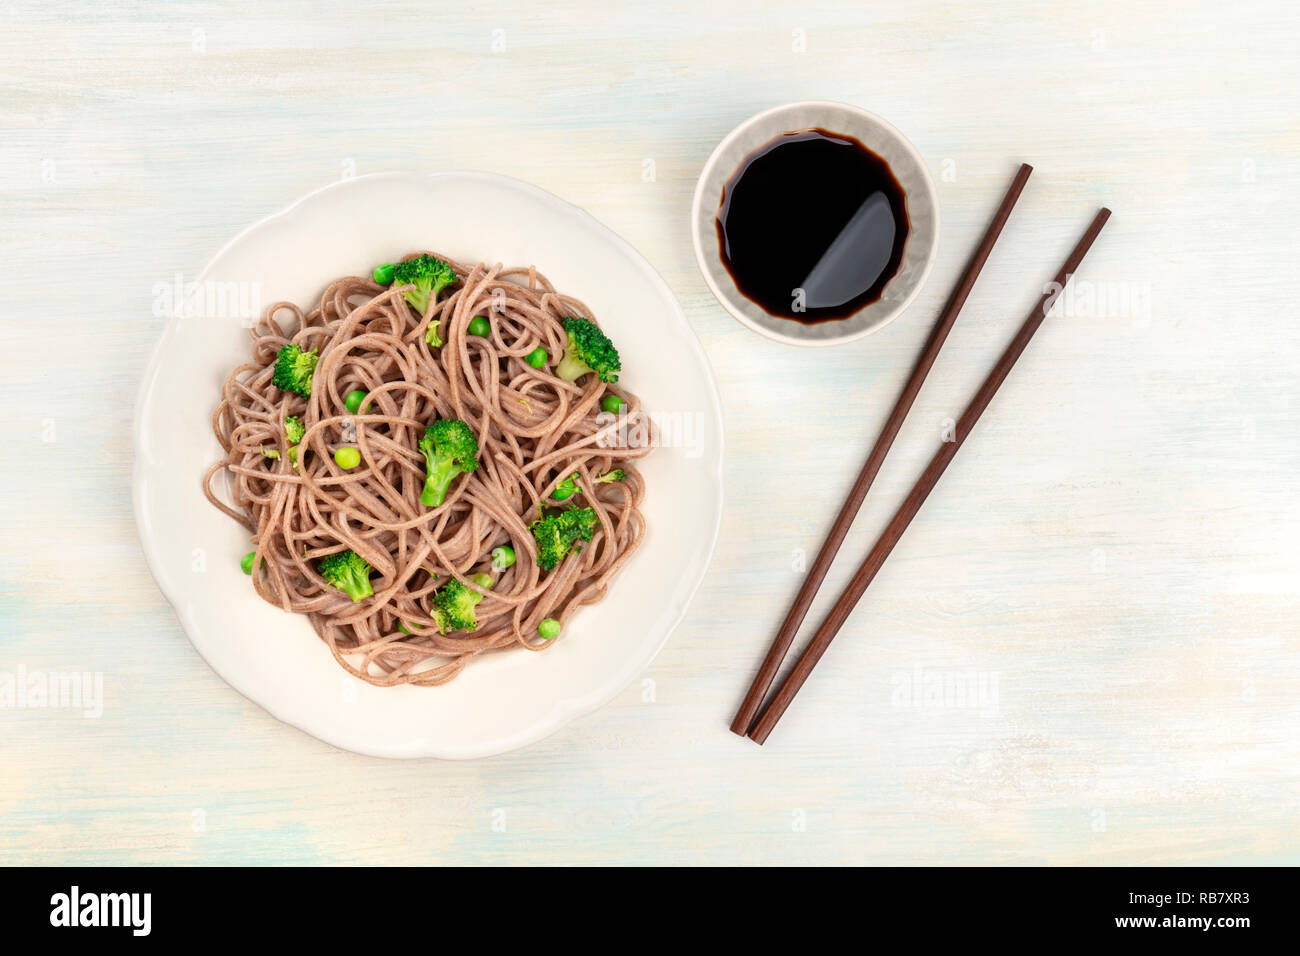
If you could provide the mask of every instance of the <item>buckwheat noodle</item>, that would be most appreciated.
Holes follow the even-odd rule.
[[[555,362],[567,344],[562,317],[595,318],[579,300],[557,292],[535,268],[467,267],[433,252],[453,266],[460,281],[421,316],[393,289],[359,276],[335,280],[309,314],[290,302],[274,303],[252,328],[252,361],[233,370],[224,385],[212,425],[225,454],[203,477],[208,500],[251,531],[255,547],[253,586],[261,597],[287,611],[305,613],[340,665],[370,684],[440,685],[454,678],[476,654],[516,646],[539,651],[559,640],[540,641],[536,626],[546,616],[565,621],[578,607],[598,601],[643,538],[643,479],[630,463],[650,451],[649,422],[636,395],[589,374],[572,384],[526,364],[523,358],[541,345]],[[419,502],[427,465],[416,445],[428,424],[445,417],[464,419],[480,440],[479,468],[455,479],[443,505],[430,509]],[[600,521],[594,537],[548,572],[540,570],[530,526],[558,483],[576,473],[581,494],[564,503],[593,507]],[[477,629],[440,634],[430,614],[430,598],[439,584],[487,571],[496,581],[476,609]],[[356,603],[317,574],[316,560],[349,547],[372,565],[374,596]],[[278,350],[289,341],[320,352],[308,400],[270,384]],[[306,429],[293,470],[282,422],[297,415]],[[343,444],[357,446],[363,463],[348,472],[335,465],[332,451]],[[490,551],[501,544],[513,547],[518,560],[505,571],[492,572]],[[610,390],[628,403],[618,419],[600,412],[599,401]],[[490,316],[490,336],[469,336],[466,328],[474,316]],[[368,394],[357,414],[348,412],[343,397],[356,388]],[[594,483],[595,477],[619,466],[626,470],[622,482]],[[233,505],[221,500],[213,481],[224,472]],[[444,347],[426,345],[425,330],[436,321]]]

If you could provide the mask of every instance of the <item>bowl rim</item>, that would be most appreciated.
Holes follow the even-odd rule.
[[[941,227],[941,212],[936,185],[922,154],[898,128],[877,114],[852,104],[834,100],[800,100],[774,106],[752,115],[735,126],[714,148],[702,167],[694,189],[690,211],[692,240],[697,266],[713,296],[723,308],[744,326],[774,341],[805,347],[826,347],[848,343],[865,337],[885,327],[906,311],[925,285],[936,261]],[[756,126],[788,113],[818,108],[843,110],[855,115],[860,121],[878,128],[912,158],[921,173],[921,184],[932,211],[932,241],[925,252],[919,278],[910,292],[868,326],[843,335],[813,338],[780,332],[756,323],[736,305],[736,296],[742,296],[738,289],[723,289],[715,280],[707,264],[719,258],[713,243],[707,242],[701,228],[705,186],[714,176],[722,154],[742,135]],[[792,328],[803,328],[794,322]],[[876,302],[863,308],[872,308]]]

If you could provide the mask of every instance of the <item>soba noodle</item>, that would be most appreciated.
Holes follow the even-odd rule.
[[[333,282],[309,314],[289,302],[274,303],[252,329],[252,361],[231,372],[213,418],[214,431],[227,455],[205,474],[204,491],[211,502],[250,530],[255,548],[253,586],[261,597],[287,611],[304,613],[343,668],[374,685],[437,685],[452,679],[479,653],[518,646],[538,651],[556,642],[538,639],[538,623],[549,616],[564,622],[578,607],[601,600],[614,576],[642,541],[643,480],[630,463],[650,451],[649,440],[627,441],[628,432],[646,437],[646,420],[636,395],[589,374],[572,383],[558,379],[551,367],[533,368],[523,358],[543,346],[554,364],[567,345],[563,317],[594,318],[580,301],[557,292],[537,270],[478,264],[468,268],[443,256],[460,280],[419,316],[396,285],[391,289],[359,276]],[[443,505],[432,509],[419,503],[427,463],[416,445],[427,425],[439,418],[463,419],[479,438],[479,468],[455,479]],[[536,542],[529,528],[559,483],[574,474],[581,494],[568,502],[594,508],[600,522],[592,539],[547,572],[538,567]],[[453,577],[465,582],[481,571],[496,580],[476,608],[476,629],[440,634],[430,609],[434,591]],[[317,560],[351,548],[374,568],[373,596],[356,603],[319,576]],[[271,385],[277,353],[288,341],[320,352],[307,400]],[[306,428],[293,463],[283,425],[287,416],[297,416]],[[346,471],[335,463],[332,452],[346,444],[359,449],[361,465]],[[493,569],[489,553],[501,544],[512,547],[518,560],[504,571]],[[601,414],[600,400],[612,391],[627,403],[618,420]],[[348,411],[344,397],[355,389],[368,394],[356,415]],[[475,316],[490,318],[488,337],[467,334]],[[424,343],[430,322],[440,323],[441,349]],[[219,497],[213,479],[225,473],[233,506]],[[624,480],[595,483],[595,477],[623,467]]]

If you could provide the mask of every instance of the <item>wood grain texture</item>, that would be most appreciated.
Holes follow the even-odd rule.
[[[0,668],[103,672],[104,712],[0,708],[0,863],[318,862],[323,863],[1111,863],[1300,862],[1300,540],[1297,345],[1292,273],[1300,248],[1300,131],[1294,121],[1300,27],[1288,3],[1122,2],[901,3],[524,4],[423,4],[7,3],[0,12],[0,279],[9,363],[1,501]],[[523,752],[476,763],[385,762],[342,753],[284,726],[228,688],[194,653],[144,567],[130,514],[131,418],[136,385],[162,323],[152,312],[156,284],[194,273],[241,228],[338,177],[390,169],[486,168],[534,182],[586,208],[644,252],[676,291],[715,365],[728,424],[727,504],[721,547],[691,612],[651,670],[610,705]],[[944,217],[939,265],[909,314],[872,337],[835,350],[792,350],[749,333],[714,303],[694,265],[686,222],[695,176],[716,141],[762,107],[805,97],[853,101],[896,122],[932,163]],[[1023,159],[1036,171],[808,617],[818,621],[1097,206],[1116,214],[1081,272],[1103,303],[1070,302],[1046,323],[765,749],[735,738],[726,726],[825,530],[1009,176]],[[969,677],[973,702],[952,689]]]

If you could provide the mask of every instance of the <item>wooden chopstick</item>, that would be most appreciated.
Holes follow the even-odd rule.
[[[742,736],[747,734],[809,608],[857,514],[901,426],[971,291],[1032,171],[1032,166],[1022,163],[943,310],[913,370],[875,442],[791,606],[731,725],[732,732]]]
[[[1006,348],[958,421],[954,440],[942,444],[835,604],[788,676],[753,726],[749,736],[759,744],[764,743],[828,647],[955,455],[1081,262],[1110,216],[1110,210],[1101,208],[1055,277]]]

